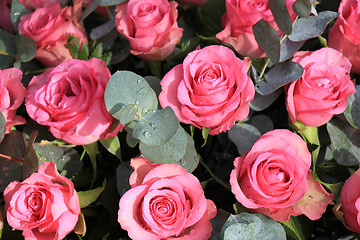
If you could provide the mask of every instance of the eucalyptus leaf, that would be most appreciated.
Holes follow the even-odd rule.
[[[333,119],[327,123],[326,127],[331,141],[331,149],[333,153],[334,159],[341,165],[348,166],[352,166],[360,164],[360,130],[354,128],[350,126],[347,122],[340,119]]]
[[[292,41],[298,42],[307,40],[319,36],[324,32],[327,25],[332,19],[336,18],[339,14],[338,12],[327,11],[323,11],[318,14],[318,16],[310,16],[306,18],[299,18],[295,23],[293,27],[293,32],[287,37]]]
[[[146,80],[142,77],[132,72],[128,71],[117,71],[109,80],[104,94],[105,104],[110,114],[114,116],[114,118],[119,119],[122,108],[129,104],[134,104],[138,105],[140,113],[148,111],[157,109],[158,101],[155,93],[150,87]]]
[[[131,187],[129,183],[129,179],[131,174],[132,174],[133,170],[130,166],[129,162],[125,162],[127,163],[122,163],[117,166],[116,173],[116,185],[119,195],[120,196],[121,196],[127,192]]]
[[[126,0],[101,0],[99,5],[102,6],[110,6],[117,5],[121,3],[128,1]]]
[[[162,145],[158,146],[151,146],[144,143],[140,142],[139,146],[141,154],[146,158],[153,162],[164,164],[167,163],[176,163],[185,156],[186,149],[188,140],[187,135],[183,128],[180,125],[176,133],[169,141]]]
[[[128,127],[129,126],[125,126],[125,130],[127,133],[126,137],[126,141],[129,147],[133,148],[140,142],[137,138],[136,140],[132,135],[133,129]]]
[[[186,147],[185,156],[176,163],[186,169],[189,173],[192,173],[197,167],[199,163],[200,159],[200,155],[196,152],[195,145],[193,138],[188,134],[186,134],[188,139]]]
[[[232,126],[232,128],[228,131],[228,135],[231,141],[236,145],[238,152],[241,156],[247,151],[249,151],[258,138],[261,136],[261,133],[253,126],[249,124],[245,123],[236,123],[236,124]]]
[[[119,118],[121,124],[124,125],[125,125],[135,120],[138,120],[139,118],[138,114],[139,110],[139,109],[138,105],[134,104],[127,104],[126,107],[121,110]]]
[[[3,55],[13,57],[15,58],[17,54],[16,48],[14,42],[15,44],[15,36],[1,29],[0,30],[0,55]]]
[[[97,156],[98,148],[97,142],[95,142],[90,144],[84,145],[83,146],[83,147],[86,153],[89,155],[93,171],[93,176],[91,184],[91,188],[92,187],[96,179],[97,171],[97,164],[96,160]]]
[[[360,129],[360,85],[356,85],[356,93],[352,95],[348,98],[348,105],[344,113],[345,116],[349,123],[355,128]]]
[[[249,103],[251,109],[252,109],[255,111],[262,111],[268,108],[273,102],[277,100],[281,93],[283,92],[282,89],[277,89],[277,90],[273,92],[268,95],[262,95],[256,92],[255,93],[254,99]]]
[[[17,0],[12,0],[11,8],[10,12],[11,20],[13,24],[15,31],[18,32],[18,25],[22,16],[23,16],[30,13],[30,11],[22,4]]]
[[[90,33],[90,38],[93,40],[98,39],[104,36],[110,32],[115,28],[115,17],[107,22],[97,27],[92,29]]]
[[[289,59],[290,58],[304,45],[305,41],[296,42],[292,41],[288,38],[286,38],[281,42],[280,49],[280,62],[283,62]]]
[[[87,17],[97,8],[99,4],[102,0],[92,0],[90,3],[85,9],[82,14],[81,19],[80,17],[80,22],[81,22]]]
[[[21,62],[28,62],[34,58],[37,50],[36,45],[34,40],[26,37],[22,35],[19,34],[15,36],[15,41],[16,55],[16,59]]]
[[[292,30],[292,22],[289,13],[287,9],[286,2],[285,0],[268,0],[268,5],[273,15],[275,21],[280,30],[287,35],[291,34]]]
[[[120,141],[118,137],[116,136],[112,137],[109,137],[105,139],[101,139],[99,140],[102,145],[111,153],[116,156],[120,161],[121,159],[121,152]]]
[[[292,60],[288,60],[286,61],[281,63],[271,68],[269,71],[265,76],[266,82],[264,81],[258,82],[256,85],[256,91],[262,95],[267,95],[273,92],[280,87],[298,79],[302,76],[303,70],[302,66],[300,64],[290,61]]]
[[[139,140],[148,145],[155,146],[159,146],[164,144],[170,140],[175,134],[178,130],[179,126],[179,121],[174,112],[170,107],[166,107],[165,109],[155,110],[149,112],[140,118],[138,122],[133,130],[133,137]]]
[[[5,135],[6,127],[6,122],[4,117],[2,113],[0,111],[0,144],[3,140]]]
[[[245,212],[243,212],[237,215],[232,215],[228,218],[223,227],[221,233],[221,239],[226,240],[245,240],[256,239],[271,240],[275,239],[280,240],[286,240],[286,234],[284,229],[281,224],[274,220],[264,215],[260,214],[252,214]]]
[[[274,64],[278,64],[280,57],[280,42],[279,37],[275,29],[272,28],[265,20],[261,19],[252,27],[255,38],[257,42],[260,47],[266,54]]]
[[[22,174],[22,178],[24,179],[27,178],[38,169],[39,165],[39,160],[37,156],[36,152],[34,148],[34,143],[38,133],[37,129],[36,131],[32,131],[32,132],[27,142],[26,149],[24,157],[25,164],[23,164]]]
[[[299,17],[304,18],[308,17],[311,13],[311,8],[312,8],[310,0],[296,0],[293,5],[292,7],[294,11]]]
[[[83,191],[79,191],[78,194],[79,198],[80,208],[84,208],[88,206],[92,203],[96,201],[99,196],[103,191],[106,185],[106,181],[105,180],[102,186],[91,190]]]

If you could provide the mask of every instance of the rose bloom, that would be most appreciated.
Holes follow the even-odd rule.
[[[208,1],[206,0],[179,0],[180,3],[188,4],[193,5],[199,6],[204,4]]]
[[[224,29],[215,36],[222,41],[231,45],[242,55],[254,58],[260,58],[265,57],[265,54],[256,41],[253,33],[252,28],[259,20],[263,19],[269,23],[281,36],[282,34],[276,24],[273,16],[268,6],[268,0],[226,0],[226,12],[222,18],[222,22]],[[292,9],[292,5],[297,0],[286,0],[287,8],[292,20],[296,19],[296,15]]]
[[[12,228],[22,230],[25,240],[42,239],[49,239],[56,240],[63,239],[67,234],[73,230],[77,222],[80,211],[80,206],[78,196],[71,181],[65,177],[61,176],[58,172],[54,162],[44,162],[39,168],[37,173],[33,173],[30,177],[21,182],[15,181],[10,183],[4,191],[5,209],[7,217],[7,221]]]
[[[234,53],[228,48],[220,45],[211,45],[200,50],[196,50],[188,54],[183,63],[176,66],[167,73],[161,81],[162,91],[159,96],[159,100],[162,107],[170,106],[174,111],[180,121],[201,128],[201,127],[210,128],[210,134],[217,134],[229,130],[237,120],[243,120],[248,116],[249,110],[249,103],[254,97],[255,91],[254,86],[250,78],[247,74],[250,63],[249,58],[244,61],[236,57]]]
[[[176,7],[179,4],[173,1],[168,2],[167,0],[130,0],[118,5],[116,10],[117,12],[115,20],[116,28],[119,33],[125,36],[128,40],[132,49],[131,53],[147,61],[155,61],[162,60],[169,56],[173,51],[178,41],[182,36],[183,29],[178,27],[177,22],[178,13]]]
[[[211,236],[212,226],[209,220],[215,216],[217,211],[215,205],[212,201],[205,198],[203,190],[200,183],[196,177],[177,164],[151,164],[150,161],[142,157],[131,159],[131,165],[135,171],[131,175],[129,181],[132,188],[121,197],[119,205],[118,220],[122,228],[127,231],[130,238],[134,240],[150,240],[171,239],[184,240],[188,239],[207,240]]]
[[[0,111],[5,119],[6,125],[6,129],[5,133],[9,133],[12,127],[16,125],[25,124],[26,120],[22,117],[16,115],[16,111],[21,105],[25,97],[27,92],[21,82],[22,76],[22,71],[16,68],[12,68],[8,69],[0,70]]]
[[[28,94],[25,100],[26,109],[29,116],[40,124],[48,126],[51,133],[57,138],[63,139],[69,143],[79,145],[92,143],[100,139],[115,136],[122,127],[120,123],[109,114],[106,108],[104,100],[104,94],[107,83],[111,76],[110,72],[103,61],[99,59],[94,58],[86,61],[72,59],[59,64],[57,67],[48,69],[43,73],[37,76],[33,77],[28,86]]]
[[[0,3],[0,27],[2,27],[5,31],[9,32],[13,32],[14,30],[14,28],[11,20],[10,13],[11,8],[12,0],[1,0]]]
[[[289,221],[290,215],[295,216],[304,214],[312,220],[319,219],[326,209],[327,204],[332,202],[332,195],[327,193],[320,184],[316,182],[309,169],[311,164],[311,155],[307,148],[307,144],[297,135],[288,130],[282,129],[278,129],[266,133],[260,137],[250,150],[245,156],[236,158],[234,162],[234,169],[231,173],[230,178],[231,189],[238,201],[247,208],[254,209],[255,212],[264,214],[272,218],[277,221]]]
[[[360,190],[359,186],[360,178],[360,168],[348,178],[344,184],[341,190],[340,196],[341,204],[341,209],[344,218],[347,225],[351,230],[355,232],[360,233]]]
[[[351,71],[355,73],[360,73],[360,21],[359,23],[360,3],[356,0],[343,0],[340,4],[338,12],[340,13],[334,25],[330,30],[328,38],[328,46],[332,48],[336,49],[340,51],[349,59],[352,64],[352,68]]]
[[[66,7],[62,10],[60,5],[57,3],[47,7],[36,9],[34,12],[21,17],[18,28],[21,34],[34,40],[37,46],[37,50],[35,58],[40,61],[43,65],[48,67],[55,66],[62,62],[73,58],[65,45],[67,42],[67,36],[71,35],[80,39],[80,45],[87,41],[82,25],[78,22],[80,14],[75,10],[78,8]]]
[[[319,126],[325,124],[332,118],[334,114],[339,114],[345,111],[348,101],[349,96],[356,92],[354,85],[350,78],[349,74],[351,67],[351,63],[338,51],[331,48],[323,48],[314,52],[299,52],[294,55],[293,61],[298,63],[305,69],[300,79],[289,84],[285,87],[286,95],[286,106],[291,119],[295,123],[296,119],[304,124],[310,126]]]
[[[34,9],[40,8],[47,7],[53,4],[54,3],[58,3],[62,5],[60,6],[65,6],[68,1],[69,0],[18,0],[20,3],[24,5],[27,9],[31,11]]]

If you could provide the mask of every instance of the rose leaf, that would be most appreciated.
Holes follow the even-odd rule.
[[[114,155],[120,160],[121,160],[121,152],[120,141],[118,137],[116,136],[112,137],[108,137],[107,139],[101,139],[99,140],[103,147],[105,147],[108,151]]]
[[[80,208],[84,208],[88,206],[92,203],[96,201],[99,196],[103,191],[104,190],[106,185],[106,181],[104,181],[101,187],[96,188],[91,190],[83,191],[78,192],[80,207]]]

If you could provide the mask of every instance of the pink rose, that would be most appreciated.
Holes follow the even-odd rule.
[[[6,122],[6,129],[5,133],[9,133],[12,127],[16,125],[25,124],[26,120],[22,117],[16,115],[16,111],[21,105],[25,97],[27,92],[21,82],[22,76],[22,71],[16,68],[12,68],[8,69],[0,70],[0,111],[4,117]]]
[[[110,136],[115,136],[123,126],[109,114],[104,103],[104,93],[107,83],[111,76],[110,72],[103,61],[99,59],[94,58],[86,61],[73,59],[63,62],[56,67],[48,69],[43,73],[37,76],[33,77],[28,86],[28,94],[25,100],[26,108],[28,115],[40,124],[48,126],[51,133],[56,137],[77,145],[93,143],[101,138],[106,138]]]
[[[328,46],[332,48],[336,49],[340,51],[349,59],[352,64],[352,72],[356,73],[360,73],[360,21],[359,23],[360,3],[356,0],[343,0],[340,4],[338,12],[339,12],[339,16],[336,21],[333,27],[330,31],[328,38]]]
[[[204,4],[208,1],[206,0],[179,0],[180,3],[188,4],[193,5],[199,6]]]
[[[249,58],[244,61],[236,57],[234,53],[228,48],[220,45],[211,45],[200,50],[196,50],[188,54],[183,63],[176,66],[167,73],[161,81],[162,91],[159,96],[159,100],[162,107],[170,106],[174,111],[180,121],[198,127],[210,128],[210,134],[217,134],[229,130],[237,120],[243,120],[248,116],[249,110],[249,103],[253,98],[255,93],[254,86],[250,78],[247,74],[250,63]]]
[[[360,190],[359,186],[360,178],[360,168],[348,178],[343,186],[341,190],[340,196],[341,204],[341,211],[343,212],[343,216],[347,225],[351,230],[355,232],[360,233]]]
[[[310,126],[319,126],[325,124],[332,118],[334,114],[340,114],[346,109],[349,96],[356,92],[354,85],[351,80],[349,74],[351,67],[351,63],[339,51],[329,48],[323,48],[314,52],[299,52],[294,55],[293,61],[299,63],[304,69],[302,76],[299,80],[293,82],[286,86],[286,106],[291,119],[295,123],[296,119],[304,124]]]
[[[117,6],[117,12],[115,22],[117,31],[126,37],[129,41],[131,48],[132,48],[131,53],[147,61],[153,61],[162,60],[169,56],[173,51],[178,41],[182,36],[183,29],[178,27],[177,22],[178,13],[176,8],[178,4],[173,1],[168,2],[167,0],[129,0]]]
[[[0,3],[0,27],[2,27],[5,31],[9,32],[13,32],[14,30],[14,28],[11,20],[10,13],[11,8],[12,0],[1,0]]]
[[[256,212],[265,214],[277,221],[288,221],[290,215],[296,216],[302,214],[304,214],[312,220],[318,219],[325,212],[327,204],[332,202],[332,195],[327,193],[320,184],[316,182],[309,169],[311,164],[311,155],[307,148],[307,144],[297,135],[288,130],[279,129],[268,132],[260,137],[250,150],[245,156],[236,158],[234,162],[235,169],[231,171],[230,179],[231,189],[238,201],[246,207],[252,209]]]
[[[40,8],[47,7],[53,4],[54,3],[58,3],[63,6],[69,1],[67,0],[18,0],[20,3],[24,5],[27,9],[31,11],[34,9]]]
[[[37,52],[35,58],[42,62],[44,66],[49,66],[47,67],[55,66],[62,62],[73,58],[65,45],[67,42],[67,36],[70,35],[80,38],[80,45],[87,41],[87,39],[82,26],[78,21],[79,14],[75,11],[75,8],[69,7],[62,9],[59,4],[53,4],[51,6],[37,9],[36,11],[21,18],[18,28],[22,35],[31,38],[35,41],[37,48]]]
[[[265,57],[265,54],[256,41],[252,29],[253,25],[257,23],[259,20],[263,19],[269,23],[281,36],[282,34],[276,24],[273,16],[268,6],[268,0],[226,0],[226,13],[222,16],[222,22],[225,29],[215,36],[220,40],[233,46],[241,55],[256,58],[260,58]],[[287,7],[292,20],[296,19],[296,14],[292,11],[292,6],[295,0],[286,0]]]
[[[189,239],[204,240],[209,239],[212,231],[212,226],[209,220],[216,216],[216,205],[210,200],[206,199],[200,183],[196,177],[189,173],[183,168],[176,164],[151,164],[150,161],[142,157],[131,159],[131,166],[136,170],[132,174],[129,180],[132,188],[125,193],[120,200],[118,216],[118,220],[122,228],[127,231],[130,238],[134,240],[149,240],[170,239],[185,240]]]
[[[78,196],[71,181],[65,177],[61,176],[58,172],[54,162],[44,162],[39,168],[37,173],[33,173],[30,177],[21,182],[15,181],[10,183],[4,191],[5,209],[7,217],[7,221],[12,228],[22,230],[26,240],[41,239],[46,239],[59,240],[64,238],[67,234],[73,230],[77,222],[80,211],[80,206]]]

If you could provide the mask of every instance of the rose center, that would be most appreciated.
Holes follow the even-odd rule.
[[[269,167],[268,170],[267,178],[267,182],[271,185],[277,183],[284,183],[288,181],[288,179],[286,175],[282,169],[278,167]]]
[[[38,193],[33,193],[28,197],[27,202],[27,207],[31,209],[34,212],[39,212],[41,210],[42,206],[42,200]]]
[[[323,88],[327,88],[331,86],[332,84],[332,83],[329,79],[325,78],[321,78],[321,79],[316,80],[316,83],[318,87]]]
[[[143,4],[139,7],[139,9],[138,16],[141,17],[145,16],[146,15],[147,15],[155,10],[156,6],[149,3],[145,3]]]

